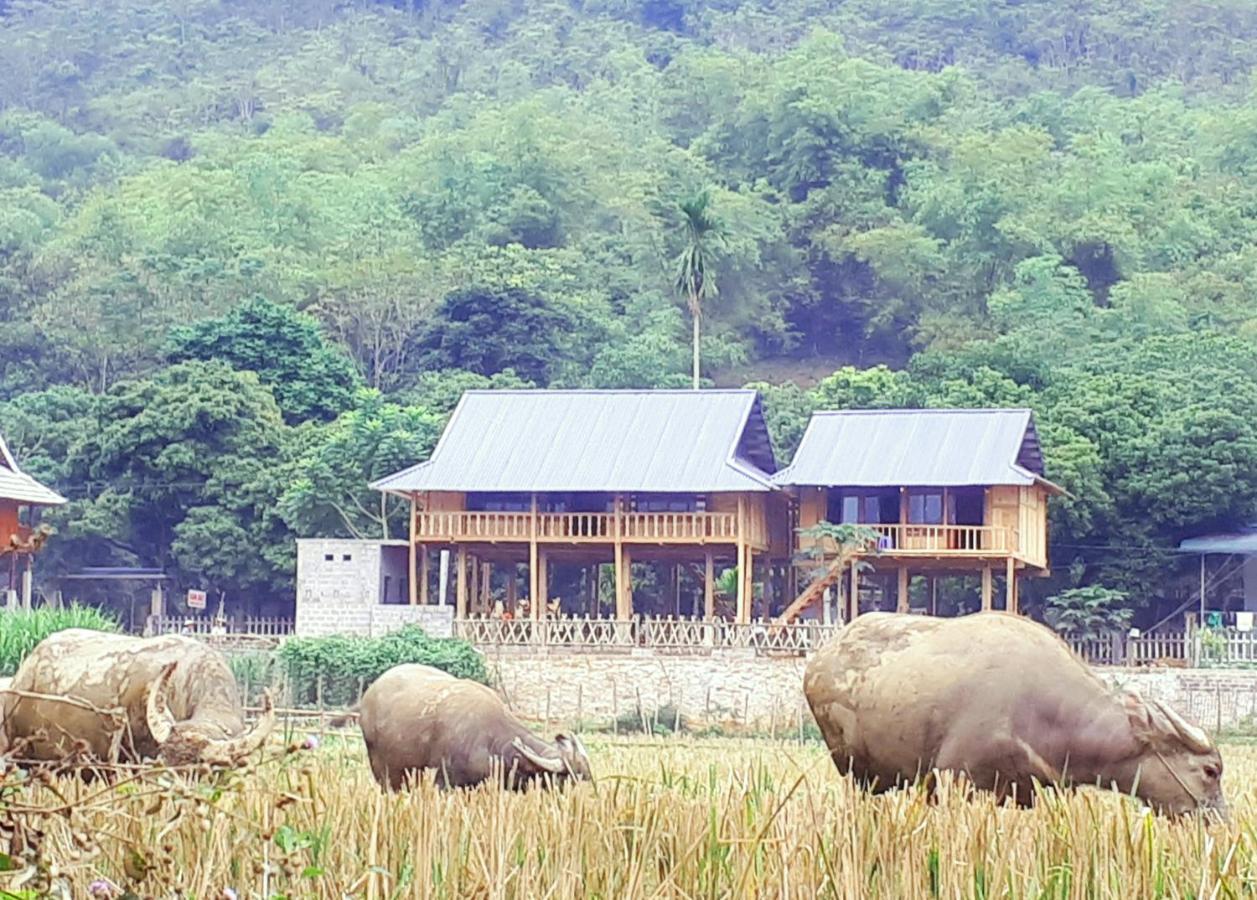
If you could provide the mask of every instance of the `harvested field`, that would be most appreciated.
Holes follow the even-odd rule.
[[[66,778],[21,785],[11,772],[0,800],[0,826],[13,832],[4,839],[38,865],[0,875],[0,887],[15,896],[89,896],[91,882],[105,880],[138,896],[237,897],[481,897],[485,898],[776,897],[1205,897],[1250,894],[1257,885],[1254,837],[1257,747],[1228,744],[1226,781],[1236,820],[1227,827],[1149,817],[1125,799],[1093,790],[1048,797],[1033,811],[996,807],[988,796],[966,799],[958,788],[945,786],[934,805],[916,790],[871,797],[838,778],[820,746],[716,739],[586,740],[599,780],[562,793],[440,792],[428,784],[407,795],[387,796],[375,789],[357,740],[329,738],[317,749],[283,753],[279,748],[254,770],[199,784],[168,773],[131,774],[113,787]]]

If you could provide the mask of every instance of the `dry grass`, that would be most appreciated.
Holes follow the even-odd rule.
[[[249,773],[194,786],[178,777],[152,774],[112,789],[71,779],[7,790],[0,802],[0,825],[18,823],[18,836],[46,866],[26,887],[68,886],[65,896],[85,897],[93,879],[105,878],[147,896],[222,897],[229,886],[242,897],[402,897],[565,898],[701,897],[1225,897],[1251,894],[1257,886],[1256,801],[1249,786],[1257,775],[1257,748],[1237,745],[1225,749],[1235,822],[1228,827],[1156,819],[1115,795],[1091,791],[1048,798],[1032,811],[996,807],[986,795],[972,800],[947,787],[933,806],[915,791],[868,797],[837,777],[820,747],[721,740],[600,741],[587,741],[600,780],[562,793],[439,792],[428,784],[407,795],[386,796],[375,788],[356,742],[327,741],[321,749],[270,759]],[[54,790],[79,809],[74,814],[24,812],[58,805]]]

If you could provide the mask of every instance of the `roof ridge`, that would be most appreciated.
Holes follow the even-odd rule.
[[[813,411],[812,416],[867,415],[888,415],[892,414],[901,415],[907,414],[966,413],[988,414],[997,413],[1033,413],[1033,409],[1029,407],[914,407],[910,408],[840,409],[819,409]]]
[[[675,388],[643,389],[636,388],[614,389],[582,388],[469,388],[463,392],[463,396],[472,394],[490,396],[513,395],[587,395],[610,396],[649,395],[677,395],[690,394],[698,396],[713,395],[722,395],[759,394],[757,390],[750,388],[713,388],[709,389]]]

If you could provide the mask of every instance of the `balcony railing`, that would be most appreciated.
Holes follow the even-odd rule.
[[[786,624],[767,622],[738,623],[679,618],[642,618],[625,621],[584,618],[554,618],[537,621],[525,619],[470,618],[454,621],[454,635],[482,647],[527,647],[550,646],[585,650],[649,648],[665,652],[684,652],[713,649],[748,649],[763,653],[804,654],[817,648],[836,634],[838,626],[810,622]]]
[[[1017,552],[1017,536],[1014,530],[997,526],[935,525],[914,524],[881,524],[868,526],[878,534],[877,552],[882,554],[945,556],[1004,555]]]
[[[670,513],[625,513],[619,517],[619,533],[621,541],[634,543],[703,542],[734,542],[737,538],[738,517],[735,513]],[[529,541],[533,536],[533,514],[525,512],[489,512],[455,511],[418,513],[416,520],[416,539],[420,541]],[[538,513],[535,518],[536,528],[535,535],[537,542],[573,543],[614,541],[617,533],[616,515],[612,513]],[[746,539],[754,542],[761,536],[749,532]]]

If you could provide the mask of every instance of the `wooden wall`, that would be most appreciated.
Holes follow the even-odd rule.
[[[1039,484],[1020,488],[1019,532],[1021,556],[1031,565],[1046,568],[1048,559],[1047,548],[1047,493]]]
[[[18,532],[19,524],[18,505],[7,501],[0,501],[0,546],[7,547],[10,536]]]

